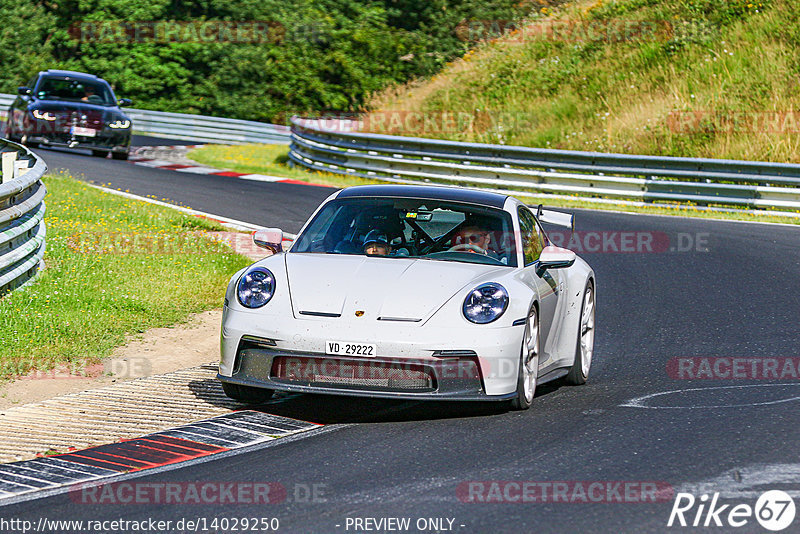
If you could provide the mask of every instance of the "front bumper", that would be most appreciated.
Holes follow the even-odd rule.
[[[514,393],[496,396],[486,395],[479,369],[477,357],[472,355],[444,357],[437,360],[415,360],[348,358],[318,354],[310,354],[256,347],[245,342],[237,355],[233,376],[217,375],[224,382],[283,391],[399,399],[478,400],[503,400],[513,397]]]
[[[60,147],[78,149],[101,150],[120,153],[127,153],[129,149],[131,138],[130,130],[126,132],[118,132],[109,133],[103,132],[95,137],[83,136],[74,136],[68,132],[52,132],[44,133],[40,132],[27,135],[27,141],[38,143],[44,146]]]
[[[507,400],[516,394],[519,359],[524,326],[487,328],[479,326],[437,328],[375,322],[369,329],[335,321],[266,317],[250,312],[231,311],[225,307],[221,343],[222,355],[218,379],[228,383],[285,391],[401,399]],[[331,356],[324,353],[327,339],[376,344],[376,358]]]

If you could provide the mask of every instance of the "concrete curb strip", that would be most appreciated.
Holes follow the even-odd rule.
[[[175,428],[201,419],[228,414],[242,405],[225,396],[216,378],[217,368],[214,363],[160,375],[136,379],[100,388],[62,396],[39,402],[0,411],[0,463],[28,460],[51,451],[65,452],[140,437],[144,434],[170,431],[192,433],[191,429],[180,430]]]

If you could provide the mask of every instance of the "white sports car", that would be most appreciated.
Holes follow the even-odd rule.
[[[257,244],[276,253],[233,275],[226,292],[221,338],[221,358],[218,377],[227,396],[245,402],[263,402],[276,390],[403,399],[479,400],[510,401],[514,408],[525,409],[531,405],[537,384],[557,379],[576,385],[586,382],[592,361],[595,318],[595,274],[574,252],[551,245],[539,222],[573,227],[573,215],[539,209],[534,212],[517,199],[500,194],[437,186],[356,186],[335,192],[316,210],[287,251],[282,250],[283,233],[277,229],[260,230],[253,235]]]

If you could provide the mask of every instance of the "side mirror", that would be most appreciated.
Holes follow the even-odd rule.
[[[31,89],[25,86],[20,86],[17,91],[20,96],[27,96],[31,94]]]
[[[128,107],[132,105],[132,100],[127,98],[122,98],[118,100],[118,105],[122,107]]]
[[[537,269],[537,274],[541,276],[549,269],[567,268],[573,265],[577,257],[574,251],[550,245],[544,248],[540,254],[539,261],[539,265]]]
[[[269,250],[274,254],[282,252],[283,248],[282,249],[283,234],[282,230],[277,228],[269,228],[255,231],[253,235],[253,240],[256,245]]]

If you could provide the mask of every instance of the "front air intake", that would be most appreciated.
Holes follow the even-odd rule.
[[[424,365],[413,363],[333,358],[294,356],[279,356],[274,359],[271,374],[271,379],[278,382],[308,386],[389,391],[405,391],[424,392],[436,390],[436,383],[432,370]]]

